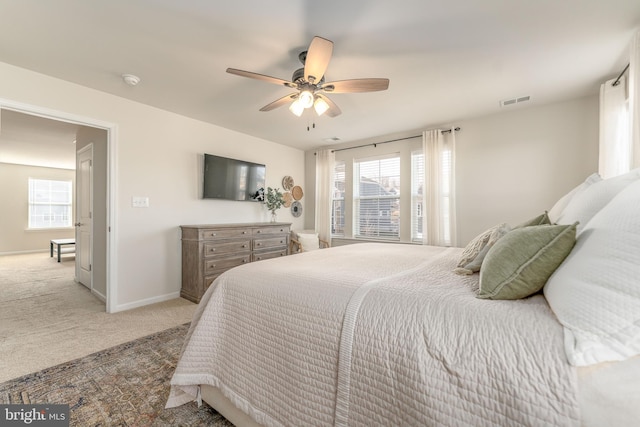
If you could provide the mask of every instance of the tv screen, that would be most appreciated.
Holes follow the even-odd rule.
[[[243,201],[256,201],[258,190],[264,189],[265,183],[265,165],[208,154],[204,154],[203,198],[208,199],[221,199]]]

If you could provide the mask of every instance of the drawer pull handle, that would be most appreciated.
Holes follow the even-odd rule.
[[[209,266],[211,267],[209,268],[214,268],[217,266],[214,264]]]
[[[248,245],[244,244],[243,243],[242,248],[246,248],[247,246]]]
[[[258,262],[259,260],[263,260],[262,259],[261,257],[257,257]]]
[[[246,235],[246,231],[242,231],[243,236],[245,233]]]
[[[243,258],[242,263],[246,263],[247,262],[245,258],[244,260]]]
[[[210,248],[210,252],[215,252],[215,248]]]
[[[260,234],[261,232],[261,230],[257,230],[257,234]]]

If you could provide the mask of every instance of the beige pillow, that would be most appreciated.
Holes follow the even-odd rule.
[[[297,235],[297,239],[303,247],[303,251],[310,251],[319,249],[319,238],[318,234],[308,234],[300,233]]]
[[[454,272],[458,274],[472,274],[480,270],[484,258],[488,251],[495,243],[499,239],[510,231],[509,224],[503,223],[495,226],[487,230],[474,238],[465,248]]]
[[[547,211],[544,212],[544,213],[536,217],[518,225],[518,226],[514,227],[514,229],[526,227],[530,226],[545,225],[550,225],[551,223]]]
[[[478,298],[491,299],[518,299],[527,297],[541,290],[549,278],[571,251],[575,244],[577,223],[570,225],[548,225],[532,226],[516,229],[510,232],[502,238],[490,249],[485,258],[480,273],[480,284]]]

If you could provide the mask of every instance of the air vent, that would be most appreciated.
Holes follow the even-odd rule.
[[[511,98],[513,99],[501,100],[500,102],[500,106],[503,107],[514,105],[524,102],[528,101],[530,100],[530,96],[520,96],[522,97]]]

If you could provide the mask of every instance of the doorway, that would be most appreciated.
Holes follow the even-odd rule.
[[[115,176],[109,172],[114,171],[112,158],[114,149],[114,125],[61,112],[48,110],[35,106],[31,106],[0,99],[0,130],[2,125],[2,116],[16,113],[39,119],[46,119],[58,123],[75,126],[77,130],[73,158],[74,164],[76,159],[76,149],[80,150],[91,144],[93,148],[92,172],[94,176],[91,185],[91,192],[95,198],[92,214],[93,225],[90,242],[91,248],[91,292],[105,303],[107,312],[113,312],[115,305],[115,289],[111,286],[110,279],[112,275],[110,271],[114,262],[112,251],[113,246],[110,222],[113,217],[111,200],[114,200],[113,187],[110,180]],[[80,259],[76,253],[76,260]]]

